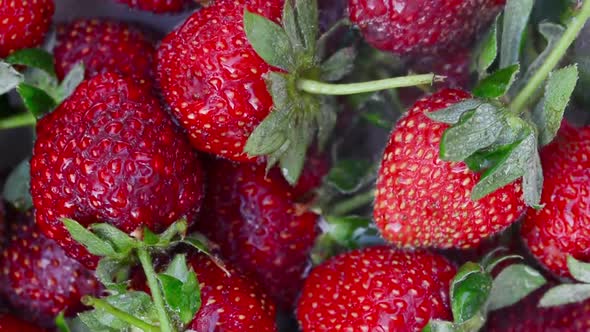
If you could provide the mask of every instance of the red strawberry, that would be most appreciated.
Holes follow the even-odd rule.
[[[229,268],[229,276],[209,259],[203,255],[192,255],[188,260],[196,274],[201,286],[201,294],[202,306],[188,327],[196,331],[229,332],[235,331],[256,332],[276,331],[275,318],[275,306],[259,288],[254,282],[243,276],[237,271]]]
[[[448,293],[450,282],[456,272],[454,266],[441,256],[422,251],[406,252],[387,247],[376,247],[367,249],[353,251],[333,258],[314,269],[306,281],[297,310],[297,316],[303,331],[393,331],[399,332],[420,331],[432,318],[447,319],[451,317]]]
[[[4,244],[5,239],[6,227],[7,227],[6,222],[5,208],[1,198],[0,196],[0,248],[2,248]]]
[[[105,20],[91,19],[81,19],[68,24],[59,25],[57,29],[57,41],[54,51],[56,63],[56,71],[59,78],[63,79],[68,72],[79,62],[83,62],[86,70],[86,77],[89,78],[103,73],[112,72],[136,79],[139,83],[151,86],[153,61],[155,49],[148,37],[138,28],[126,23]]]
[[[547,287],[537,291],[522,301],[512,306],[494,312],[489,316],[486,331],[491,332],[580,332],[590,331],[590,299],[584,302],[556,307],[548,308],[538,308],[538,304],[542,294],[549,288]]]
[[[178,12],[184,9],[192,1],[186,0],[116,0],[129,6],[140,10],[149,11],[156,13],[171,13]]]
[[[545,205],[541,210],[529,209],[522,226],[521,231],[524,241],[532,253],[547,269],[560,276],[569,276],[566,260],[567,256],[571,255],[579,260],[590,261],[590,191],[588,190],[590,182],[590,126],[578,129],[565,124],[560,131],[556,139],[541,151],[541,157],[544,173],[544,183],[541,203]]]
[[[267,177],[264,165],[248,164],[233,164],[227,161],[216,160],[209,165],[208,179],[210,179],[199,228],[221,247],[222,254],[232,263],[246,272],[255,276],[260,283],[279,305],[287,308],[292,305],[303,283],[304,274],[308,266],[309,255],[314,244],[318,231],[316,223],[318,216],[310,212],[300,211],[295,203],[292,191],[277,169],[273,169]]]
[[[282,9],[283,0],[249,0],[243,1],[221,0],[216,2],[211,6],[197,11],[179,28],[164,38],[158,50],[157,61],[157,75],[164,98],[183,127],[187,130],[194,148],[237,161],[251,160],[243,151],[247,140],[252,132],[269,113],[273,104],[264,80],[264,75],[273,69],[264,60],[259,57],[247,40],[243,27],[243,17],[245,8],[278,22]]]
[[[4,58],[13,52],[24,48],[28,48],[37,46],[42,43],[45,36],[51,24],[52,18],[55,8],[53,0],[36,0],[32,1],[14,0],[5,0],[0,5],[0,58]]]
[[[65,309],[67,315],[72,315],[83,309],[80,299],[84,294],[97,295],[101,292],[101,285],[95,278],[92,273],[75,260],[67,256],[63,250],[53,241],[40,234],[33,221],[32,212],[24,216],[20,216],[12,223],[9,241],[6,248],[2,251],[0,263],[0,294],[7,299],[11,307],[27,315],[29,319],[43,326],[52,326],[55,315]]]
[[[34,326],[27,322],[19,319],[9,314],[5,313],[0,313],[0,332],[16,332],[14,331],[23,332],[48,332],[44,329],[39,327]]]
[[[95,267],[96,257],[89,255],[81,245],[72,241],[60,219],[67,216],[86,226],[98,222],[109,223],[128,233],[145,226],[158,233],[185,215],[190,224],[198,213],[203,193],[203,175],[200,161],[154,97],[129,79],[112,74],[104,74],[83,82],[70,97],[53,112],[40,120],[37,127],[37,138],[31,163],[31,191],[36,212],[36,221],[43,232],[63,246],[67,253],[90,267]]]
[[[401,55],[422,54],[431,54],[441,51],[450,51],[471,42],[479,31],[487,26],[503,7],[505,0],[408,0],[402,1],[380,0],[349,0],[349,13],[351,21],[360,28],[365,38],[370,44],[379,49],[396,53]]]
[[[479,174],[470,171],[464,162],[446,162],[439,159],[440,138],[448,125],[433,122],[424,113],[442,109],[469,97],[468,93],[458,90],[442,90],[417,102],[398,123],[391,136],[385,151],[378,177],[374,213],[375,221],[384,238],[398,246],[407,247],[467,248],[476,246],[483,239],[502,230],[517,220],[524,210],[520,184],[512,183],[477,201],[471,199],[471,191],[480,178]]]
[[[436,84],[436,88],[459,88],[468,89],[471,84],[471,74],[470,70],[471,52],[469,49],[464,48],[450,53],[438,54],[419,58],[411,64],[412,69],[419,73],[428,73],[433,72],[439,75],[446,77],[444,81]]]

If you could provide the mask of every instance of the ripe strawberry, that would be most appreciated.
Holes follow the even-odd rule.
[[[37,0],[33,1],[11,0],[5,0],[0,5],[0,22],[2,27],[0,30],[0,58],[6,57],[15,51],[25,48],[35,47],[41,44],[51,24],[52,18],[55,8],[53,0]]]
[[[470,69],[471,53],[469,49],[464,48],[451,53],[438,54],[419,58],[411,64],[411,68],[418,73],[426,73],[433,72],[439,75],[446,77],[444,81],[435,84],[437,88],[458,88],[469,89],[471,84],[471,74]]]
[[[101,289],[100,283],[96,280],[92,273],[75,260],[67,256],[63,250],[53,241],[40,234],[33,220],[31,212],[19,217],[11,224],[10,239],[6,248],[2,251],[0,263],[0,294],[6,298],[11,307],[27,315],[29,319],[43,326],[51,326],[55,316],[64,309],[67,315],[72,315],[83,309],[80,299],[85,294],[96,295],[100,293]]]
[[[506,0],[431,0],[419,1],[413,0],[407,1],[371,0],[348,0],[350,20],[360,28],[365,38],[370,44],[379,49],[396,53],[401,55],[432,54],[443,50],[448,52],[470,43],[481,29],[486,27],[504,6]]]
[[[273,69],[264,60],[260,58],[249,43],[243,28],[243,17],[245,8],[278,22],[282,8],[283,0],[249,0],[245,1],[219,0],[211,6],[197,11],[180,27],[164,38],[158,49],[157,60],[157,76],[164,98],[181,124],[188,132],[192,144],[197,149],[237,161],[251,160],[243,150],[249,136],[258,125],[269,113],[273,104],[264,80],[264,75]]]
[[[202,306],[188,327],[196,331],[206,331],[225,332],[236,331],[253,332],[276,331],[275,318],[276,308],[267,295],[260,291],[256,283],[243,276],[238,271],[229,268],[229,276],[204,255],[194,255],[188,258],[189,263],[197,275],[197,278],[201,285],[201,294]]]
[[[223,256],[236,266],[249,274],[254,275],[259,282],[281,307],[288,308],[292,305],[303,283],[304,274],[309,265],[309,255],[314,244],[318,231],[316,223],[317,215],[313,213],[299,210],[294,200],[292,190],[275,168],[266,176],[264,165],[248,164],[234,164],[228,161],[216,160],[209,165],[207,193],[198,229],[219,245]]]
[[[44,329],[39,327],[34,326],[27,322],[19,319],[7,313],[0,313],[0,332],[13,332],[17,331],[22,332],[48,332]]]
[[[57,39],[54,51],[57,76],[61,79],[79,62],[83,62],[86,70],[86,79],[104,73],[111,72],[136,79],[140,84],[151,86],[153,61],[155,49],[148,37],[138,28],[129,24],[115,21],[92,19],[81,19],[70,23],[59,25],[57,29]]]
[[[36,221],[40,228],[48,237],[57,241],[69,255],[79,260],[89,267],[95,267],[96,257],[89,255],[81,245],[73,241],[60,220],[64,217],[73,218],[85,226],[99,222],[109,223],[128,233],[146,226],[154,232],[159,232],[185,215],[190,225],[198,212],[203,194],[203,175],[200,161],[164,111],[160,107],[156,99],[130,79],[113,74],[104,74],[83,82],[70,97],[54,111],[40,120],[37,127],[37,138],[31,163],[31,191],[36,212]]]
[[[541,151],[541,159],[543,164],[544,178],[543,192],[541,202],[545,206],[539,210],[529,209],[522,226],[521,231],[524,241],[533,255],[549,270],[560,276],[570,276],[567,266],[566,259],[569,254],[583,261],[590,261],[590,253],[588,249],[590,245],[590,218],[588,211],[590,200],[590,193],[587,188],[590,183],[590,162],[588,158],[590,151],[590,127],[576,128],[564,124],[556,139]]]
[[[424,113],[442,109],[469,97],[468,93],[458,90],[442,90],[437,93],[419,100],[398,123],[391,136],[385,151],[378,177],[374,211],[374,219],[384,238],[398,246],[407,247],[465,248],[474,247],[483,239],[502,230],[517,220],[524,210],[520,185],[512,183],[477,201],[471,199],[471,191],[480,178],[479,174],[470,171],[464,162],[446,162],[439,159],[439,147],[441,136],[448,125],[433,122]]]
[[[448,292],[450,282],[456,272],[454,266],[441,256],[422,251],[406,252],[387,247],[375,247],[366,249],[353,251],[333,258],[314,269],[306,281],[297,309],[297,317],[303,331],[420,331],[432,318],[447,319],[451,317]]]
[[[186,0],[116,0],[133,8],[146,11],[150,11],[156,13],[171,13],[178,12],[184,9],[192,1]]]
[[[547,287],[537,291],[522,301],[512,306],[493,312],[489,317],[486,331],[491,332],[547,332],[551,331],[560,332],[581,332],[590,330],[590,299],[584,302],[556,307],[546,308],[539,308],[538,304],[542,294],[549,288]]]

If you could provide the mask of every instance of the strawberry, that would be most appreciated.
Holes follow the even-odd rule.
[[[0,332],[12,332],[16,331],[23,332],[44,332],[48,331],[43,328],[31,325],[29,322],[24,321],[17,318],[12,315],[5,313],[0,313]]]
[[[439,75],[446,77],[444,81],[436,84],[436,88],[458,88],[467,89],[470,87],[472,80],[470,69],[471,56],[471,52],[468,48],[463,48],[450,53],[445,53],[422,57],[417,59],[410,65],[413,70],[419,73],[424,73],[433,72]]]
[[[432,54],[442,51],[451,52],[459,47],[470,43],[481,29],[486,27],[503,8],[505,0],[451,0],[400,1],[378,0],[374,1],[364,0],[348,0],[350,20],[359,27],[364,37],[370,44],[379,49],[396,53],[402,55],[417,55]]]
[[[387,247],[374,247],[354,251],[332,258],[314,269],[306,281],[297,309],[297,317],[303,331],[420,331],[433,318],[446,319],[451,317],[448,292],[449,284],[455,273],[455,267],[441,256],[422,251],[403,251]]]
[[[52,326],[54,317],[60,312],[65,310],[67,315],[72,315],[83,309],[80,299],[84,294],[95,295],[101,292],[101,285],[95,278],[92,273],[75,260],[67,256],[63,250],[54,242],[41,234],[33,221],[32,215],[29,211],[26,215],[18,216],[11,225],[10,238],[6,248],[2,251],[0,265],[0,292],[8,301],[11,307],[27,315],[31,320],[43,326]]]
[[[301,211],[295,203],[292,189],[282,177],[277,169],[273,169],[267,177],[264,165],[248,164],[233,164],[227,161],[217,160],[209,164],[207,193],[198,229],[219,245],[222,253],[229,261],[246,272],[255,276],[260,283],[281,307],[288,308],[292,305],[303,283],[304,274],[309,264],[309,255],[314,244],[318,231],[316,223],[317,215],[311,212]]]
[[[445,162],[439,158],[439,146],[442,134],[449,125],[433,122],[423,112],[433,112],[444,108],[470,97],[467,92],[446,89],[419,100],[398,123],[391,136],[384,153],[377,182],[377,190],[374,207],[374,219],[384,238],[398,246],[407,247],[465,248],[474,247],[483,239],[502,230],[517,220],[525,209],[521,196],[521,187],[516,183],[509,184],[477,201],[471,200],[471,192],[481,175],[471,171],[464,162]]]
[[[154,232],[159,232],[184,216],[190,224],[198,213],[203,192],[203,176],[200,161],[154,97],[130,79],[113,74],[104,74],[83,82],[56,110],[40,120],[37,127],[37,138],[31,163],[31,192],[36,210],[36,221],[43,233],[60,244],[69,255],[79,260],[89,267],[95,267],[96,257],[88,254],[82,246],[71,239],[61,220],[65,217],[74,219],[85,226],[99,222],[109,223],[129,234],[145,226]]]
[[[252,160],[243,150],[250,135],[256,127],[269,113],[273,104],[271,96],[267,90],[263,76],[273,69],[257,54],[248,41],[243,28],[243,17],[245,8],[278,22],[283,1],[279,0],[264,1],[260,0],[234,1],[221,0],[208,7],[195,12],[184,24],[164,38],[158,49],[157,60],[157,76],[164,98],[181,124],[187,131],[194,148],[237,161]]]
[[[155,49],[148,37],[138,28],[129,24],[115,21],[92,19],[82,19],[66,24],[60,24],[57,29],[57,39],[54,51],[57,75],[61,80],[79,61],[84,64],[86,71],[86,77],[89,78],[103,73],[112,72],[136,79],[140,84],[151,86],[153,59]]]
[[[548,287],[537,291],[515,305],[493,312],[489,318],[486,331],[491,332],[547,332],[551,331],[574,332],[590,331],[590,300],[578,303],[548,308],[539,308],[538,305],[541,296]]]
[[[525,243],[533,255],[549,270],[559,276],[570,277],[566,261],[567,256],[570,255],[579,260],[586,261],[590,260],[590,253],[588,249],[590,244],[590,218],[588,214],[588,209],[590,202],[590,193],[587,188],[590,183],[590,163],[588,157],[590,150],[590,127],[576,128],[564,123],[556,139],[541,151],[541,158],[543,165],[544,183],[541,203],[545,205],[541,210],[529,209],[521,229],[521,233]]]
[[[188,258],[189,264],[194,270],[201,285],[201,294],[202,306],[188,327],[196,331],[208,331],[223,332],[238,331],[251,332],[276,331],[275,318],[276,307],[259,288],[255,283],[233,269],[229,269],[230,275],[228,275],[204,255],[193,255]]]
[[[150,11],[156,13],[171,13],[178,12],[184,9],[192,1],[186,0],[117,0],[118,2],[123,3],[133,8],[145,11]]]
[[[6,57],[15,51],[26,48],[35,47],[42,43],[45,36],[50,27],[55,7],[53,0],[37,0],[33,1],[11,0],[5,0],[0,5],[0,20],[2,27],[0,30],[0,58]]]

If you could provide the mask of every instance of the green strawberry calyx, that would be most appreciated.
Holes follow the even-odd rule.
[[[348,95],[394,88],[430,84],[444,78],[431,74],[419,75],[361,83],[341,84],[325,83],[339,81],[353,70],[356,51],[350,47],[341,49],[329,57],[324,56],[326,38],[318,37],[319,32],[317,0],[285,0],[282,17],[282,26],[264,17],[246,10],[244,14],[244,29],[250,43],[258,55],[270,65],[281,70],[268,72],[265,77],[268,90],[272,96],[274,108],[262,123],[254,130],[245,147],[245,152],[251,156],[267,156],[267,167],[270,168],[278,163],[286,180],[293,185],[297,182],[302,170],[308,148],[315,140],[321,150],[328,140],[336,122],[336,102],[333,95]]]
[[[564,283],[550,289],[544,294],[539,303],[539,307],[551,307],[558,306],[580,302],[590,299],[590,263],[586,263],[576,259],[571,256],[567,256],[567,264],[570,274],[577,283]]]

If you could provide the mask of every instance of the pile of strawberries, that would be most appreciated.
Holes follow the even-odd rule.
[[[581,45],[590,35],[583,27],[590,14],[590,1],[489,0],[110,0],[132,17],[146,11],[157,18],[184,12],[183,20],[164,37],[142,25],[105,18],[71,18],[70,22],[52,20],[59,0],[0,0],[0,131],[34,127],[34,148],[27,159],[5,171],[0,209],[0,332],[58,331],[62,332],[303,331],[397,332],[430,331],[590,331],[590,128],[574,114],[585,108],[590,84],[590,56]]]

